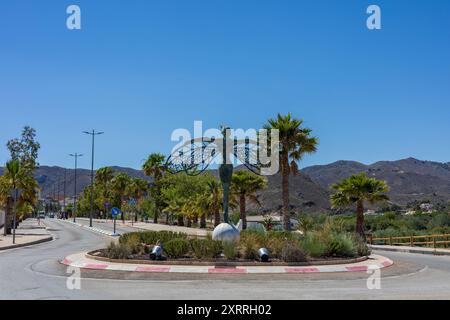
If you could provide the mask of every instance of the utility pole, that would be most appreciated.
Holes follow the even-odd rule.
[[[104,132],[97,132],[93,129],[91,133],[86,131],[82,133],[84,133],[92,136],[92,151],[91,170],[91,181],[90,200],[90,226],[92,229],[93,225],[92,223],[93,215],[93,198],[94,178],[94,162],[95,142],[95,136],[104,134]]]
[[[66,219],[69,218],[65,215],[67,215],[66,208],[66,186],[67,172],[67,168],[65,168],[64,173],[64,179],[63,196],[63,213]]]
[[[74,200],[73,217],[73,222],[76,222],[77,203],[77,172],[78,158],[83,156],[83,154],[80,154],[76,153],[74,154],[70,154],[70,156],[75,158],[75,175],[74,182],[75,180],[74,193]]]

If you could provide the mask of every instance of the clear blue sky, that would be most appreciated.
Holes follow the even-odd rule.
[[[320,139],[319,152],[306,158],[302,165],[323,164],[342,159],[349,159],[369,163],[381,160],[394,160],[411,156],[428,160],[450,162],[450,0],[341,1],[233,0],[146,0],[114,1],[16,0],[0,2],[0,164],[9,159],[5,145],[8,139],[18,136],[23,125],[35,126],[42,146],[39,162],[44,165],[73,166],[67,153],[80,152],[87,155],[79,164],[89,168],[90,140],[80,132],[94,128],[107,133],[98,139],[96,166],[113,165],[140,167],[144,158],[151,152],[169,152],[174,144],[169,138],[175,128],[192,128],[194,120],[203,120],[206,127],[216,127],[222,123],[241,128],[258,128],[278,112],[291,112],[302,118]],[[82,8],[82,31],[66,30],[66,6],[77,3]],[[382,10],[382,31],[369,31],[366,27],[366,9],[369,4],[379,4]]]

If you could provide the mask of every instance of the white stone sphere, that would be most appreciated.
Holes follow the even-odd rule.
[[[239,241],[240,237],[240,233],[239,231],[234,225],[225,223],[222,223],[216,227],[213,232],[212,237],[213,240],[232,242],[232,241],[237,242]]]

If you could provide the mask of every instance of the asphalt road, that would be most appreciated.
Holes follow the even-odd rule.
[[[414,254],[377,252],[394,260],[396,265],[381,272],[381,290],[371,290],[367,289],[367,279],[370,275],[363,273],[350,273],[310,275],[252,275],[189,275],[117,273],[97,271],[81,271],[81,289],[70,290],[67,286],[67,268],[57,262],[69,254],[105,247],[112,240],[110,238],[67,223],[55,220],[45,220],[51,232],[56,237],[54,241],[30,247],[0,252],[0,299],[181,299],[219,299],[224,300],[235,299],[239,300],[250,299],[450,299],[450,257],[438,257]]]

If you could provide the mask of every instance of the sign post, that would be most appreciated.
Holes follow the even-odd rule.
[[[116,221],[118,214],[119,216],[121,212],[119,208],[113,207],[111,213],[114,220],[114,234],[116,234]]]

